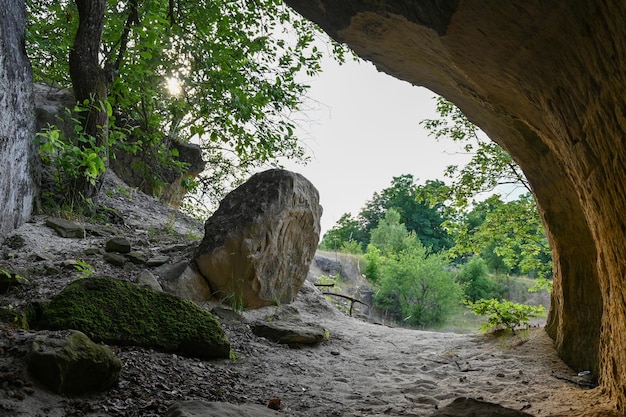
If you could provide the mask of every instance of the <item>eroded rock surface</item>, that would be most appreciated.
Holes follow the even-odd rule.
[[[349,45],[362,57],[372,60],[380,70],[411,83],[427,87],[455,103],[469,118],[509,152],[522,168],[532,186],[553,252],[554,266],[554,288],[547,329],[563,359],[577,371],[590,370],[621,411],[626,409],[626,290],[623,281],[626,271],[626,218],[623,214],[626,208],[626,110],[626,9],[621,1],[590,2],[583,0],[565,2],[517,1],[498,2],[471,0],[445,2],[434,0],[409,2],[400,0],[339,2],[332,0],[286,0],[299,12],[317,23],[336,39]]]
[[[205,222],[205,235],[195,257],[199,271],[208,281],[214,296],[222,301],[246,308],[253,308],[280,303],[289,303],[294,299],[305,280],[319,240],[321,209],[318,193],[314,186],[301,175],[283,170],[274,169],[257,174],[225,197],[216,212]]]

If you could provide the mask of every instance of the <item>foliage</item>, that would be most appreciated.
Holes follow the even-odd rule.
[[[448,191],[442,181],[428,181],[423,185],[417,185],[412,175],[408,174],[398,177],[394,177],[390,186],[379,193],[375,193],[355,219],[351,214],[347,213],[342,216],[333,228],[328,231],[323,237],[320,248],[328,250],[338,250],[344,242],[352,240],[360,243],[362,248],[366,248],[371,241],[373,230],[377,228],[391,209],[398,213],[400,223],[410,232],[414,232],[422,243],[436,252],[451,247],[452,243],[451,239],[443,225],[449,211],[444,203]]]
[[[360,253],[363,249],[361,242],[365,242],[364,233],[360,228],[360,225],[358,221],[352,217],[351,213],[344,213],[335,225],[335,226],[325,233],[319,247],[324,250],[332,250],[336,251],[341,249],[347,242],[357,242],[360,247]]]
[[[285,7],[280,0],[188,2],[141,0],[108,1],[97,65],[107,75],[108,101],[116,116],[115,123],[100,128],[113,132],[119,129],[133,131],[128,141],[119,145],[151,154],[165,163],[172,158],[170,143],[175,140],[183,142],[196,141],[200,143],[210,164],[205,178],[200,178],[201,187],[216,187],[218,194],[226,190],[228,181],[236,181],[255,168],[283,157],[304,159],[304,151],[294,134],[294,121],[289,118],[291,112],[298,109],[309,87],[301,81],[303,75],[312,76],[319,72],[322,50],[314,44],[320,30]],[[68,58],[72,50],[79,18],[76,2],[65,0],[27,0],[27,50],[33,65],[34,78],[60,87],[69,87],[71,83]],[[342,61],[345,50],[337,44],[332,44],[333,55]]]
[[[443,322],[460,299],[461,290],[447,269],[447,257],[443,254],[428,254],[427,249],[412,234],[405,248],[397,253],[391,253],[381,265],[380,278],[375,296],[375,302],[377,306],[394,314],[403,321],[409,324],[423,327]]]
[[[484,299],[474,302],[468,301],[467,304],[471,311],[477,315],[489,317],[487,322],[480,328],[484,331],[494,328],[504,327],[514,333],[516,328],[523,326],[529,327],[530,323],[530,318],[537,317],[541,317],[545,312],[544,306],[534,306],[515,303],[506,300],[500,301],[493,299]]]
[[[481,213],[477,215],[473,210],[464,222],[451,226],[455,235],[455,246],[451,249],[456,255],[479,254],[491,260],[492,269],[501,262],[510,271],[542,277],[550,277],[552,273],[551,268],[551,254],[546,235],[536,209],[534,201],[530,195],[522,195],[519,199],[508,202],[502,202],[497,194],[475,207]],[[475,219],[483,218],[481,224]]]
[[[453,191],[452,195],[457,207],[466,207],[475,195],[482,192],[491,191],[498,186],[502,185],[521,186],[531,193],[531,188],[519,166],[515,163],[507,152],[502,149],[499,145],[485,137],[482,133],[462,112],[459,108],[442,97],[437,97],[436,109],[441,118],[424,120],[420,123],[437,139],[446,137],[463,144],[465,152],[472,154],[472,158],[466,166],[462,167],[452,165],[447,167],[446,176],[454,181],[451,186]]]
[[[394,209],[390,209],[385,213],[385,217],[381,219],[377,227],[371,232],[370,245],[379,249],[381,253],[387,256],[401,251],[404,247],[409,234],[404,224],[400,223],[400,214]]]
[[[52,165],[56,168],[54,172],[54,184],[57,201],[61,203],[69,203],[77,199],[78,184],[85,181],[93,186],[106,169],[106,155],[108,151],[104,145],[97,146],[95,137],[85,133],[82,123],[74,116],[90,104],[86,102],[81,105],[77,105],[71,110],[66,108],[66,115],[73,127],[72,137],[65,137],[64,131],[50,125],[37,135],[37,143],[39,147],[39,153],[44,163]],[[101,103],[109,111],[113,111],[105,104]]]
[[[398,177],[394,177],[390,186],[379,193],[375,193],[371,200],[367,202],[359,214],[362,229],[370,234],[378,225],[389,209],[394,209],[400,216],[400,222],[404,224],[407,230],[414,232],[422,243],[436,252],[451,247],[451,242],[447,232],[442,225],[446,213],[442,199],[435,200],[429,197],[439,193],[444,184],[439,181],[426,181],[425,185],[419,186],[412,175],[406,174]]]
[[[368,281],[375,284],[380,280],[381,271],[381,266],[383,259],[380,249],[371,244],[368,245],[366,253],[364,254],[365,266],[365,275]]]
[[[94,275],[93,266],[87,262],[79,259],[78,259],[74,261],[76,262],[74,266],[79,272],[78,276],[77,277],[78,279],[82,279],[90,277]]]
[[[363,252],[361,243],[358,242],[354,240],[349,240],[344,242],[343,242],[340,249],[339,248],[339,252],[353,254],[362,254]]]
[[[467,263],[463,265],[457,277],[457,281],[462,285],[465,296],[466,299],[472,302],[476,302],[477,300],[489,298],[493,296],[494,288],[494,283],[488,278],[488,270],[486,262],[481,258],[477,256],[473,256]]]
[[[544,277],[540,277],[535,280],[535,284],[528,289],[529,292],[539,292],[544,290],[550,293],[552,292],[553,284],[553,282]]]

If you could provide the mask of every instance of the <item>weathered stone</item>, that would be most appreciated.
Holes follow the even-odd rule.
[[[584,0],[564,2],[532,2],[515,0],[494,4],[479,0],[441,2],[436,0],[409,2],[397,0],[340,2],[332,0],[286,0],[299,12],[319,24],[334,38],[349,45],[361,56],[372,60],[380,70],[411,83],[425,86],[454,102],[467,116],[505,149],[522,168],[532,188],[552,248],[554,267],[554,286],[547,328],[561,357],[576,370],[590,370],[621,411],[626,410],[626,288],[623,281],[626,274],[626,191],[626,111],[623,106],[626,93],[626,60],[618,58],[626,55],[626,17],[621,1],[591,2]]]
[[[326,332],[324,328],[316,324],[296,321],[289,321],[273,320],[271,321],[261,321],[253,323],[251,327],[254,334],[272,341],[283,344],[318,344],[324,340]]]
[[[128,259],[123,255],[122,255],[118,253],[108,252],[103,255],[103,257],[104,261],[112,265],[119,267],[123,267]]]
[[[4,236],[22,224],[30,217],[37,188],[35,178],[37,170],[36,153],[33,140],[35,131],[33,92],[31,67],[25,49],[25,27],[26,19],[25,2],[21,0],[5,0],[2,4],[2,11],[0,15],[0,218],[0,236]]]
[[[205,278],[199,273],[194,265],[186,261],[172,265],[168,265],[158,269],[155,273],[160,279],[161,285],[164,291],[182,298],[197,302],[202,302],[208,300],[211,296],[211,290]]]
[[[229,358],[230,345],[220,325],[211,314],[192,303],[169,294],[152,290],[109,277],[91,277],[72,282],[49,302],[41,305],[39,317],[32,320],[31,327],[54,330],[75,329],[91,336],[94,341],[115,345],[132,345],[179,353],[188,356],[208,359],[213,358]]]
[[[64,268],[69,269],[73,269],[80,265],[78,263],[75,259],[66,259],[61,262],[61,266]]]
[[[98,255],[101,253],[101,249],[97,248],[86,248],[83,253],[86,255],[90,256],[94,255]]]
[[[142,272],[135,277],[136,284],[140,286],[149,288],[155,291],[162,291],[162,287],[152,272],[147,270],[143,270]]]
[[[110,239],[106,241],[105,245],[105,249],[107,252],[128,253],[131,251],[131,243],[127,238],[118,236]]]
[[[432,414],[431,417],[465,417],[469,416],[492,417],[530,417],[533,415],[516,410],[502,407],[500,405],[468,398],[461,397],[455,399],[453,402]]]
[[[115,384],[118,380],[121,368],[121,362],[108,347],[94,343],[84,334],[78,331],[73,331],[66,337],[60,337],[37,335],[34,340],[31,351],[28,357],[28,367],[30,374],[54,392],[69,395],[78,395],[90,392],[106,390]]]
[[[148,259],[146,262],[146,266],[149,267],[157,267],[163,265],[168,262],[170,258],[168,256],[164,255],[158,255]]]
[[[206,221],[204,238],[196,254],[196,261],[199,271],[207,280],[216,297],[247,309],[279,303],[289,303],[295,298],[306,277],[319,240],[321,208],[317,191],[311,183],[299,174],[275,169],[256,174],[224,198],[215,214]]]
[[[139,265],[145,264],[147,262],[148,258],[143,252],[136,251],[132,251],[127,254],[128,259],[133,263]]]
[[[273,417],[283,415],[278,412],[263,406],[254,404],[242,404],[238,405],[229,403],[217,402],[209,402],[194,400],[175,404],[168,409],[164,417]]]
[[[47,218],[45,224],[49,227],[53,229],[60,236],[66,238],[85,238],[85,231],[84,227],[78,224],[71,221],[65,219],[55,218]]]

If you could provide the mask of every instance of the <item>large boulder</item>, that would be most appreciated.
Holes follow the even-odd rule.
[[[207,279],[215,297],[238,307],[253,308],[275,304],[290,303],[296,296],[307,276],[319,240],[321,209],[318,192],[312,184],[301,175],[284,170],[272,169],[255,175],[224,198],[216,212],[205,222],[205,235],[195,257],[199,272]]]
[[[54,335],[38,335],[34,338],[30,354],[28,356],[28,370],[39,381],[54,392],[66,395],[78,395],[86,393],[105,390],[116,384],[119,378],[122,363],[108,347],[93,342],[84,334],[78,331],[71,331],[68,336]]]
[[[332,0],[285,0],[302,15],[313,20],[337,40],[346,43],[362,57],[371,59],[380,70],[416,85],[423,85],[452,101],[475,123],[504,148],[522,168],[532,187],[553,253],[554,287],[547,329],[553,338],[560,356],[576,371],[589,370],[621,411],[626,410],[626,290],[623,280],[626,275],[626,162],[626,107],[626,9],[623,2],[576,0],[557,2],[514,0],[498,2],[478,0],[446,1],[355,0],[348,2]]]
[[[72,282],[49,302],[38,306],[38,316],[31,325],[37,328],[55,330],[72,329],[79,330],[88,335],[95,341],[115,345],[129,345],[145,347],[206,359],[217,358],[228,358],[230,353],[230,345],[221,326],[213,316],[190,301],[113,278],[101,276],[82,279]]]

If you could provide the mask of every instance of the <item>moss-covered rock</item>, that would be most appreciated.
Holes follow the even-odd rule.
[[[184,300],[168,294],[141,287],[110,277],[100,276],[74,281],[49,302],[39,306],[40,314],[35,323],[31,323],[31,327],[54,330],[69,329],[79,330],[88,335],[93,341],[116,345],[132,345],[157,349],[205,359],[229,357],[230,346],[227,338],[219,322],[209,313],[188,300]]]
[[[103,391],[115,385],[119,378],[121,367],[121,362],[107,346],[97,344],[93,342],[83,333],[77,331],[73,331],[66,337],[38,335],[34,339],[31,351],[28,357],[28,368],[30,373],[43,384],[56,393],[70,395],[78,395],[90,392]]]

